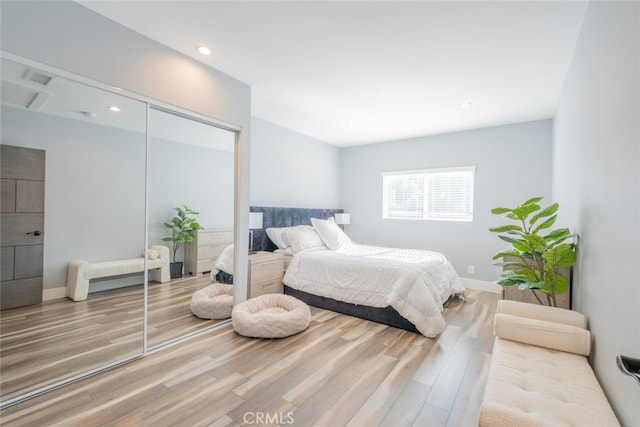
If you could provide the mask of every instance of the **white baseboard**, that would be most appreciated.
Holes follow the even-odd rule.
[[[466,278],[461,278],[461,281],[464,287],[468,289],[474,289],[479,290],[496,293],[501,293],[503,287],[493,282],[479,280]]]
[[[44,289],[43,292],[43,301],[48,301],[58,299],[66,298],[67,296],[67,288],[65,287],[57,287],[59,288]]]

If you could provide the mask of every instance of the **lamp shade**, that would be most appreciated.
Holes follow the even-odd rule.
[[[336,224],[341,225],[351,224],[350,223],[350,214],[346,213],[336,213],[335,216],[335,220]]]
[[[261,212],[250,212],[249,217],[249,228],[252,229],[262,229],[263,225],[263,213]]]

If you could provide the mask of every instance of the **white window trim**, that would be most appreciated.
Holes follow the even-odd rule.
[[[475,175],[476,168],[475,164],[470,166],[420,169],[382,172],[383,193],[382,202],[383,220],[402,220],[425,221],[439,221],[462,222],[472,222],[473,218]],[[389,176],[408,175],[420,174],[431,175],[442,173],[449,173],[452,172],[471,172],[473,178],[470,185],[469,206],[470,209],[469,216],[465,218],[431,218],[389,217],[387,207],[387,197],[384,178]]]

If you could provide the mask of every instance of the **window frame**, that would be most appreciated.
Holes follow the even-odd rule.
[[[406,220],[429,221],[471,222],[473,223],[474,205],[475,179],[476,165],[438,168],[431,168],[382,172],[382,216],[383,220]],[[435,175],[460,172],[470,173],[470,182],[464,190],[467,194],[469,212],[459,212],[455,214],[460,216],[440,217],[433,217],[433,212],[428,212],[428,201],[429,193],[428,188],[423,190],[423,210],[421,214],[417,211],[415,212],[416,216],[412,217],[393,216],[393,212],[389,208],[389,198],[387,177],[400,176],[423,175],[426,180]],[[428,183],[424,186],[428,187]]]

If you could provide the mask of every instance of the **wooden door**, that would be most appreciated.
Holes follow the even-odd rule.
[[[1,251],[0,309],[6,309],[42,303],[43,275],[44,212],[45,164],[45,151],[6,145],[0,145],[1,167],[0,171],[1,185],[0,241]]]

